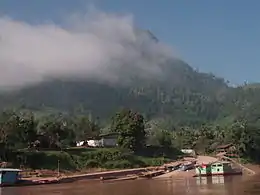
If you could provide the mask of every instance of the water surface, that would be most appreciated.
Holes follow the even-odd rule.
[[[57,184],[53,185],[22,187],[2,188],[0,195],[85,195],[89,194],[94,195],[176,195],[246,195],[260,195],[260,176],[256,176],[249,178],[245,178],[241,176],[229,177],[220,177],[199,178],[179,179],[174,178],[172,179],[156,180],[152,179],[148,180],[140,180],[116,182],[99,182],[83,181],[67,184]]]

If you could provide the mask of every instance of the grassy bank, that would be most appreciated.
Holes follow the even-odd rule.
[[[158,166],[170,161],[177,157],[177,152],[170,149],[163,153],[159,150],[153,151],[152,149],[139,152],[139,154],[135,154],[128,151],[116,148],[101,148],[97,149],[87,148],[72,148],[61,151],[28,151],[26,150],[13,153],[12,158],[13,165],[16,167],[23,165],[27,168],[36,169],[44,169],[57,170],[59,164],[60,171],[78,171],[91,168],[119,169],[128,168],[135,168],[151,166]]]

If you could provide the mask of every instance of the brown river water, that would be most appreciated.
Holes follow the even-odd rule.
[[[0,188],[0,195],[176,195],[246,195],[260,195],[260,175],[246,178],[241,176],[225,177],[210,177],[201,179],[197,178],[184,178],[158,179],[139,180],[112,182],[86,181],[82,181],[66,184],[60,184],[36,186]]]

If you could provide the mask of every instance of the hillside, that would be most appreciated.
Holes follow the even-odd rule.
[[[54,80],[21,89],[20,90],[1,95],[1,108],[24,108],[32,110],[45,110],[52,109],[67,112],[77,112],[90,113],[103,119],[110,117],[115,112],[122,107],[128,107],[140,111],[149,118],[154,118],[169,117],[180,123],[200,123],[204,121],[215,120],[218,116],[221,101],[228,88],[223,79],[216,78],[214,75],[196,72],[189,65],[179,60],[175,60],[166,64],[162,65],[163,77],[159,78],[141,78],[136,77],[126,84],[122,85],[118,83],[109,84],[91,80]]]
[[[79,78],[48,79],[44,82],[29,86],[16,90],[0,93],[0,109],[28,109],[40,114],[54,112],[79,113],[90,114],[94,117],[99,117],[102,121],[106,121],[117,111],[121,108],[126,107],[141,112],[148,120],[155,119],[160,120],[162,119],[167,126],[188,126],[200,125],[204,123],[229,123],[240,117],[244,118],[249,114],[257,113],[260,94],[259,84],[247,85],[235,88],[228,86],[224,79],[218,78],[212,74],[203,73],[196,71],[183,61],[176,58],[170,58],[160,64],[153,64],[156,62],[163,62],[153,58],[161,57],[162,52],[156,56],[152,56],[147,52],[151,42],[157,44],[159,41],[151,32],[141,31],[142,36],[147,36],[144,42],[140,42],[141,62],[147,61],[152,63],[151,67],[146,65],[145,67],[138,66],[138,62],[132,66],[128,64],[124,64],[107,69],[109,75],[116,76],[116,80],[110,81],[106,78]]]

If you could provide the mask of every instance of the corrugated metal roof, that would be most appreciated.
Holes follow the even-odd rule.
[[[4,171],[11,172],[20,172],[23,171],[19,169],[5,168],[0,168],[0,172]]]

